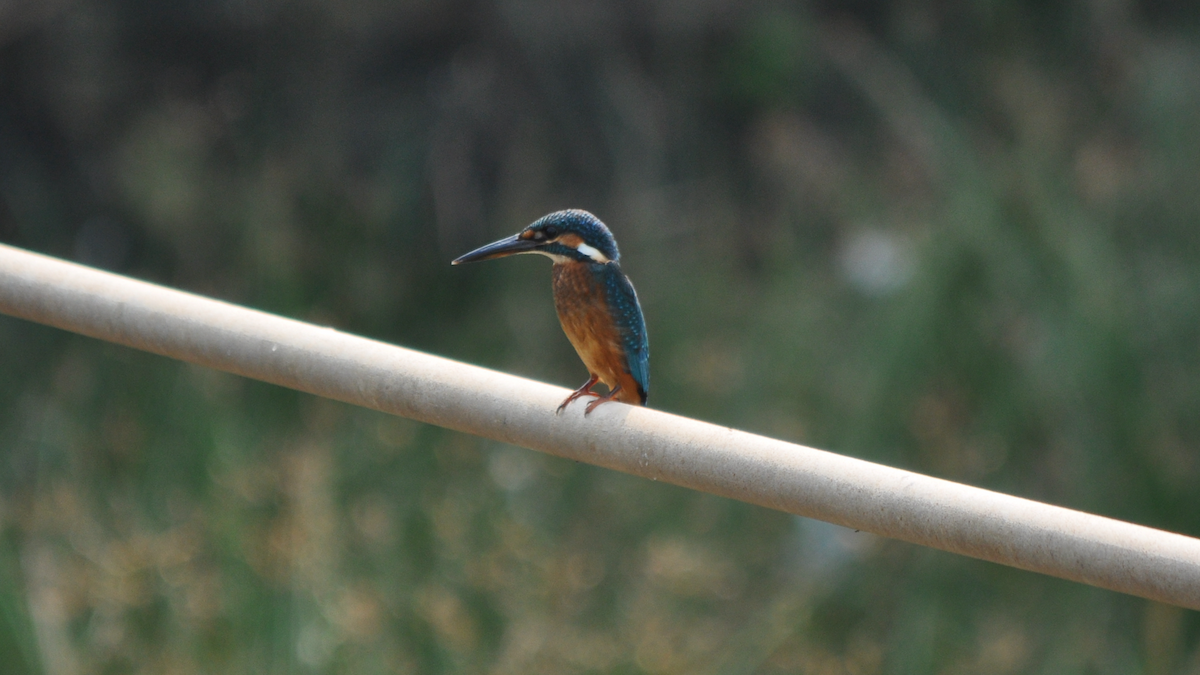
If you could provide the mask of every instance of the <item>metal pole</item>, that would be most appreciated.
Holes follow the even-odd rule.
[[[565,389],[224,303],[0,245],[0,312],[201,365],[556,455],[918,544],[1200,610],[1200,540],[976,488],[644,408],[610,402],[584,419],[580,405],[554,415]]]

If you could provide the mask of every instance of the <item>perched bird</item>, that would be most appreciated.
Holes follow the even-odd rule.
[[[649,349],[644,319],[634,288],[619,266],[619,252],[614,238],[606,226],[592,214],[581,210],[565,210],[546,215],[512,236],[481,247],[452,261],[454,265],[520,254],[541,254],[553,259],[553,297],[559,319],[565,333],[589,371],[590,378],[562,402],[556,412],[560,412],[571,402],[586,395],[598,397],[585,408],[585,416],[602,403],[612,400],[645,406],[649,385],[648,361]],[[605,396],[591,390],[599,381],[610,389]]]

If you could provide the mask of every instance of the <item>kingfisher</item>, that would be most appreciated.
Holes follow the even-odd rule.
[[[552,283],[554,303],[562,328],[589,372],[589,379],[563,401],[557,410],[556,415],[575,400],[585,396],[597,397],[585,407],[585,416],[601,404],[613,400],[636,405],[646,405],[649,385],[649,346],[643,315],[634,287],[619,266],[619,253],[615,239],[605,224],[591,213],[581,210],[563,210],[546,215],[512,236],[481,247],[452,261],[452,265],[499,258],[517,254],[542,254],[553,260]],[[602,395],[592,389],[599,383],[605,384],[609,391]]]

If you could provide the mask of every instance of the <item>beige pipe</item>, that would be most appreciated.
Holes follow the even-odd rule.
[[[609,402],[584,419],[582,405],[573,405],[558,417],[554,412],[567,390],[123,277],[0,244],[0,312],[201,365],[557,455],[918,544],[1200,610],[1200,540],[976,488],[644,408]]]

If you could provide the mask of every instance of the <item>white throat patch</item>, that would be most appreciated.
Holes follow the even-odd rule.
[[[530,253],[543,255],[551,259],[556,264],[562,264],[572,261],[568,257],[540,250],[526,251],[525,253]]]

